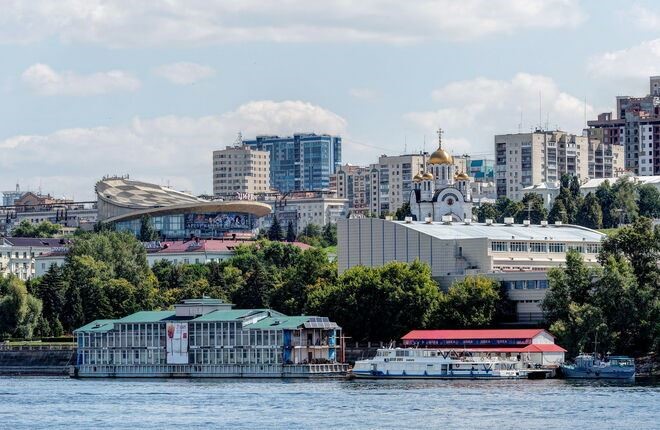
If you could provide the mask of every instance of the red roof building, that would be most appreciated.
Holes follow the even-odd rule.
[[[553,342],[555,338],[547,331],[543,329],[483,329],[479,330],[413,330],[402,338],[404,346],[449,349],[466,349],[478,353],[490,353],[510,355],[522,355],[528,360],[532,362],[545,365],[563,362],[566,350]]]

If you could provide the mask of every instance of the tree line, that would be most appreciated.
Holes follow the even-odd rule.
[[[603,241],[602,250],[598,257],[599,267],[588,266],[577,251],[568,251],[565,267],[551,269],[548,274],[549,289],[542,304],[550,331],[558,337],[558,343],[567,348],[572,355],[582,352],[592,352],[596,347],[599,351],[635,355],[645,354],[651,351],[660,352],[660,226],[654,226],[649,218],[638,218],[633,224],[623,227]]]
[[[43,277],[23,282],[15,278],[4,279],[0,285],[0,336],[22,338],[59,336],[94,320],[120,318],[140,310],[170,308],[182,299],[206,296],[234,303],[237,308],[271,308],[290,315],[311,314],[327,316],[337,321],[354,340],[397,340],[410,329],[437,327],[487,327],[511,317],[511,305],[504,297],[498,283],[483,277],[469,277],[453,285],[446,293],[441,291],[431,276],[430,268],[421,262],[405,263],[393,262],[377,268],[354,267],[338,275],[336,262],[331,262],[323,249],[314,247],[304,250],[285,242],[262,240],[237,247],[233,257],[225,261],[202,264],[174,264],[168,261],[159,261],[151,269],[147,263],[145,247],[131,233],[104,232],[79,235],[73,242],[63,267],[52,266]]]
[[[474,214],[481,223],[486,219],[492,219],[501,224],[505,217],[512,217],[517,224],[528,218],[532,224],[539,224],[542,219],[552,223],[559,221],[566,224],[575,224],[594,229],[615,228],[622,224],[630,223],[639,217],[660,218],[660,191],[651,184],[635,184],[626,176],[621,177],[612,184],[606,179],[593,193],[589,192],[584,198],[580,191],[580,184],[578,178],[562,174],[559,192],[549,212],[544,206],[543,198],[537,193],[527,193],[520,202],[501,196],[494,204],[485,203],[474,209]]]

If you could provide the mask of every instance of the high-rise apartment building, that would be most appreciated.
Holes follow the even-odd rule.
[[[347,164],[342,166],[332,180],[336,185],[336,193],[338,198],[348,199],[349,214],[356,215],[368,216],[372,214],[379,215],[381,211],[380,208],[380,171],[379,166],[374,164],[367,167]]]
[[[424,169],[426,154],[407,154],[406,155],[392,156],[383,155],[379,158],[378,167],[379,171],[380,213],[393,213],[410,200],[410,194],[413,189],[413,178]]]
[[[265,151],[256,150],[244,145],[227,146],[224,150],[213,151],[213,192],[215,196],[224,197],[234,197],[239,193],[255,194],[270,192],[270,154]]]
[[[599,138],[605,144],[616,144],[624,146],[625,158],[625,169],[639,176],[645,176],[660,175],[660,76],[652,76],[650,80],[649,94],[644,97],[638,97],[620,96],[616,98],[617,106],[616,119],[611,113],[601,113],[596,121],[588,121],[590,135]]]
[[[588,175],[589,179],[602,178],[612,178],[617,177],[625,171],[624,156],[624,146],[616,143],[612,143],[609,139],[607,144],[604,141],[604,129],[593,128],[595,129],[586,129],[585,133],[588,137]]]
[[[293,191],[308,191],[328,190],[330,186],[330,176],[336,173],[341,164],[341,137],[324,134],[320,135],[312,134],[296,134],[284,137],[276,136],[258,136],[253,140],[244,140],[244,144],[254,149],[270,152],[270,186],[282,193]]]
[[[531,133],[495,135],[496,172],[497,197],[505,196],[515,200],[520,200],[524,195],[523,188],[544,182],[554,182],[560,179],[564,173],[583,179],[589,178],[589,145],[587,137],[571,134],[561,131],[546,131],[538,130]]]

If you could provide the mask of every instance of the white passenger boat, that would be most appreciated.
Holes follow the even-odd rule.
[[[355,378],[386,379],[495,379],[499,378],[514,379],[522,377],[519,361],[504,358],[473,356],[470,352],[449,350],[404,348],[384,348],[378,350],[376,356],[370,359],[356,361],[351,373]]]

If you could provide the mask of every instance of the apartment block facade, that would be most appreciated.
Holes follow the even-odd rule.
[[[426,154],[404,154],[406,155],[392,156],[382,155],[378,160],[379,180],[380,206],[380,213],[393,213],[405,203],[409,201],[411,191],[413,190],[413,177],[424,170]]]
[[[223,150],[213,151],[213,192],[216,197],[236,197],[238,193],[246,193],[250,194],[265,193],[270,191],[270,154],[266,151],[256,150],[244,145],[230,146]]]
[[[571,134],[561,131],[548,131],[539,130],[529,133],[495,135],[496,173],[497,197],[505,196],[515,200],[520,200],[524,195],[523,188],[544,182],[554,182],[560,179],[564,173],[583,179],[589,178],[589,144],[588,137]]]
[[[335,185],[337,198],[348,199],[349,212],[351,216],[368,216],[372,214],[380,215],[380,170],[378,165],[374,164],[367,166],[359,166],[346,164],[342,166],[334,177],[332,181]]]
[[[269,152],[270,158],[270,186],[282,193],[287,193],[293,191],[311,191],[328,190],[330,186],[330,177],[337,172],[341,164],[341,137],[324,134],[319,135],[312,133],[281,137],[277,136],[258,136],[252,140],[244,140],[243,144],[253,149]]]
[[[597,120],[588,121],[590,135],[601,139],[604,144],[614,144],[623,146],[625,155],[625,169],[639,176],[647,176],[660,175],[660,76],[651,76],[649,84],[649,94],[644,97],[637,97],[621,96],[617,97],[617,107],[616,118],[611,112],[599,114]]]

